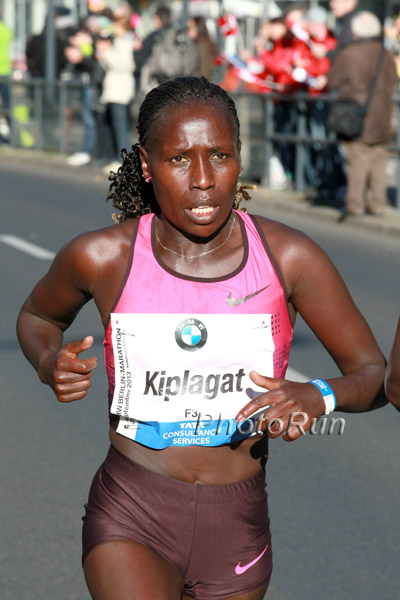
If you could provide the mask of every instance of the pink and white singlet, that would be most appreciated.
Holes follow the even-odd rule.
[[[237,425],[233,418],[249,400],[265,390],[255,385],[249,378],[249,372],[254,369],[262,375],[284,378],[292,339],[292,331],[285,294],[280,277],[264,236],[256,220],[244,213],[238,212],[244,247],[243,259],[238,268],[222,278],[197,278],[178,274],[167,267],[161,259],[156,248],[155,231],[156,218],[153,213],[139,218],[133,236],[127,272],[111,313],[105,336],[105,360],[109,383],[110,423],[117,432],[144,445],[158,449],[170,446],[216,446],[241,440],[257,433],[257,416]]]

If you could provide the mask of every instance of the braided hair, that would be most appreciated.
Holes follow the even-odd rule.
[[[139,143],[133,145],[129,153],[125,148],[121,152],[122,164],[116,172],[111,172],[109,178],[111,182],[108,193],[107,199],[112,201],[112,205],[119,210],[119,214],[114,213],[113,219],[118,222],[138,217],[151,212],[159,213],[160,211],[153,189],[152,185],[144,181],[139,151],[140,146],[148,147],[150,131],[153,125],[167,108],[176,104],[186,104],[191,102],[206,101],[211,100],[220,104],[232,119],[237,135],[237,143],[239,143],[240,127],[235,104],[231,97],[219,86],[212,83],[203,77],[178,77],[178,78],[164,82],[147,94],[139,110],[137,130],[139,135]],[[242,194],[245,199],[247,194]]]

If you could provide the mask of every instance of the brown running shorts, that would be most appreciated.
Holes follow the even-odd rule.
[[[272,554],[265,475],[264,470],[245,480],[225,485],[205,485],[188,483],[155,473],[138,465],[118,452],[111,446],[106,459],[97,472],[92,483],[83,523],[83,563],[89,552],[98,544],[118,540],[132,540],[142,544],[161,556],[179,571],[184,581],[184,594],[199,600],[215,599],[238,595],[260,587],[267,583],[272,571]]]

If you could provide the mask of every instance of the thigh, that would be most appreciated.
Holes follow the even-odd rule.
[[[239,595],[226,597],[222,600],[263,600],[268,589],[269,581],[261,587],[254,590]],[[194,600],[190,596],[183,595],[181,600]],[[220,596],[218,600],[221,600]]]
[[[263,600],[267,591],[269,583],[269,580],[268,583],[259,588],[240,595],[224,599],[225,600]]]
[[[131,541],[124,540],[103,543],[97,546],[90,552],[85,561],[84,566],[85,579],[90,593],[93,600],[140,600],[147,598],[154,600],[180,600],[183,588],[183,580],[177,569],[157,554],[139,543]]]

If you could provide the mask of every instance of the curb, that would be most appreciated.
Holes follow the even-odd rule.
[[[270,190],[266,187],[258,186],[257,191],[253,196],[255,200],[261,201],[264,205],[268,205],[274,208],[300,214],[308,218],[316,218],[331,222],[343,230],[347,230],[351,228],[363,229],[368,232],[397,237],[400,238],[400,211],[390,206],[387,206],[382,216],[365,215],[350,217],[345,223],[337,223],[338,219],[341,214],[340,210],[330,206],[316,205],[306,199],[306,195],[292,192],[277,192]]]

